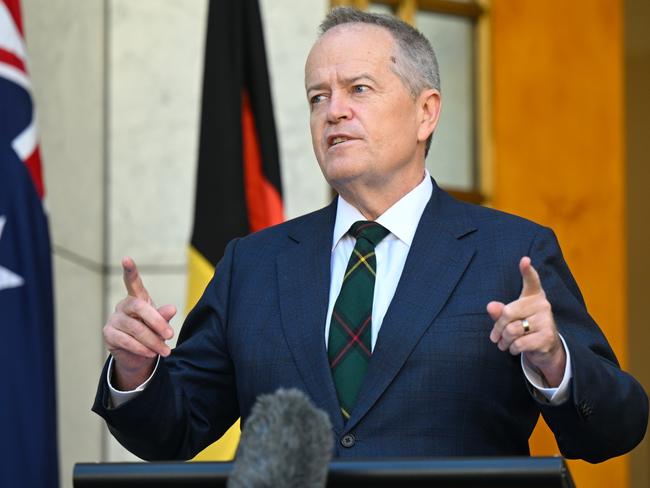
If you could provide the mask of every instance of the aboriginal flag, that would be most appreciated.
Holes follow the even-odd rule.
[[[44,194],[30,81],[27,74],[24,37],[18,0],[0,0],[0,335],[0,366],[3,378],[0,388],[0,427],[3,438],[3,448],[0,457],[0,487],[58,487],[58,459],[57,455],[53,309],[51,255],[47,219],[41,202]]]
[[[226,245],[230,240],[281,222],[283,218],[283,212],[278,150],[273,114],[260,12],[257,0],[214,0],[209,3],[203,86],[203,96],[196,192],[194,224],[189,253],[188,294],[188,309],[194,306],[211,277]],[[239,427],[235,424],[219,442],[205,450],[197,458],[204,460],[233,459],[239,436]]]

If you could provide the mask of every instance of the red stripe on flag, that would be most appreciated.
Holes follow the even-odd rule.
[[[262,163],[257,132],[248,94],[244,89],[242,96],[242,124],[245,195],[249,220],[250,231],[254,232],[263,228],[283,222],[284,218],[282,201],[279,192],[266,178],[262,170]]]
[[[0,48],[0,63],[7,64],[14,67],[18,69],[24,73],[26,73],[26,68],[22,60],[15,55],[11,52]]]
[[[24,162],[27,167],[31,177],[36,190],[41,200],[44,196],[44,186],[43,182],[41,161],[39,148],[37,147],[28,158]]]
[[[10,13],[14,20],[16,26],[24,39],[24,32],[22,22],[21,12],[20,5],[20,0],[0,0],[6,5]]]

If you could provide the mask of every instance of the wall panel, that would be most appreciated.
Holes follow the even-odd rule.
[[[650,329],[647,325],[648,281],[650,277],[650,228],[648,224],[650,220],[650,166],[647,161],[650,150],[650,40],[650,3],[646,0],[625,0],[625,11],[626,145],[627,173],[628,262],[629,362],[631,370],[648,391],[650,387],[650,357],[647,352],[650,341]],[[631,456],[631,486],[640,488],[650,486],[650,440],[646,429],[646,438]]]
[[[570,2],[559,0],[493,0],[491,4],[492,32],[494,155],[494,206],[526,217],[551,227],[556,231],[567,261],[580,285],[590,312],[603,329],[623,366],[627,365],[625,213],[625,185],[622,0],[577,0]],[[621,457],[596,466],[572,461],[571,468],[578,486],[605,487],[628,485],[628,458]],[[554,454],[558,452],[554,440],[547,429],[538,428],[530,444],[534,454]]]

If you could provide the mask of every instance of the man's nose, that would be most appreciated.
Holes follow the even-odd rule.
[[[329,123],[336,123],[343,119],[350,119],[352,114],[349,98],[343,93],[336,91],[331,94],[329,101],[327,115]]]

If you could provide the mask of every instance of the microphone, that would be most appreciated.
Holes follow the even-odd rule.
[[[281,389],[274,393],[259,396],[243,429],[234,465],[227,484],[228,488],[273,488],[277,487],[296,488],[321,488],[325,487],[334,442],[331,423],[327,414],[314,406],[304,393],[296,389]]]

